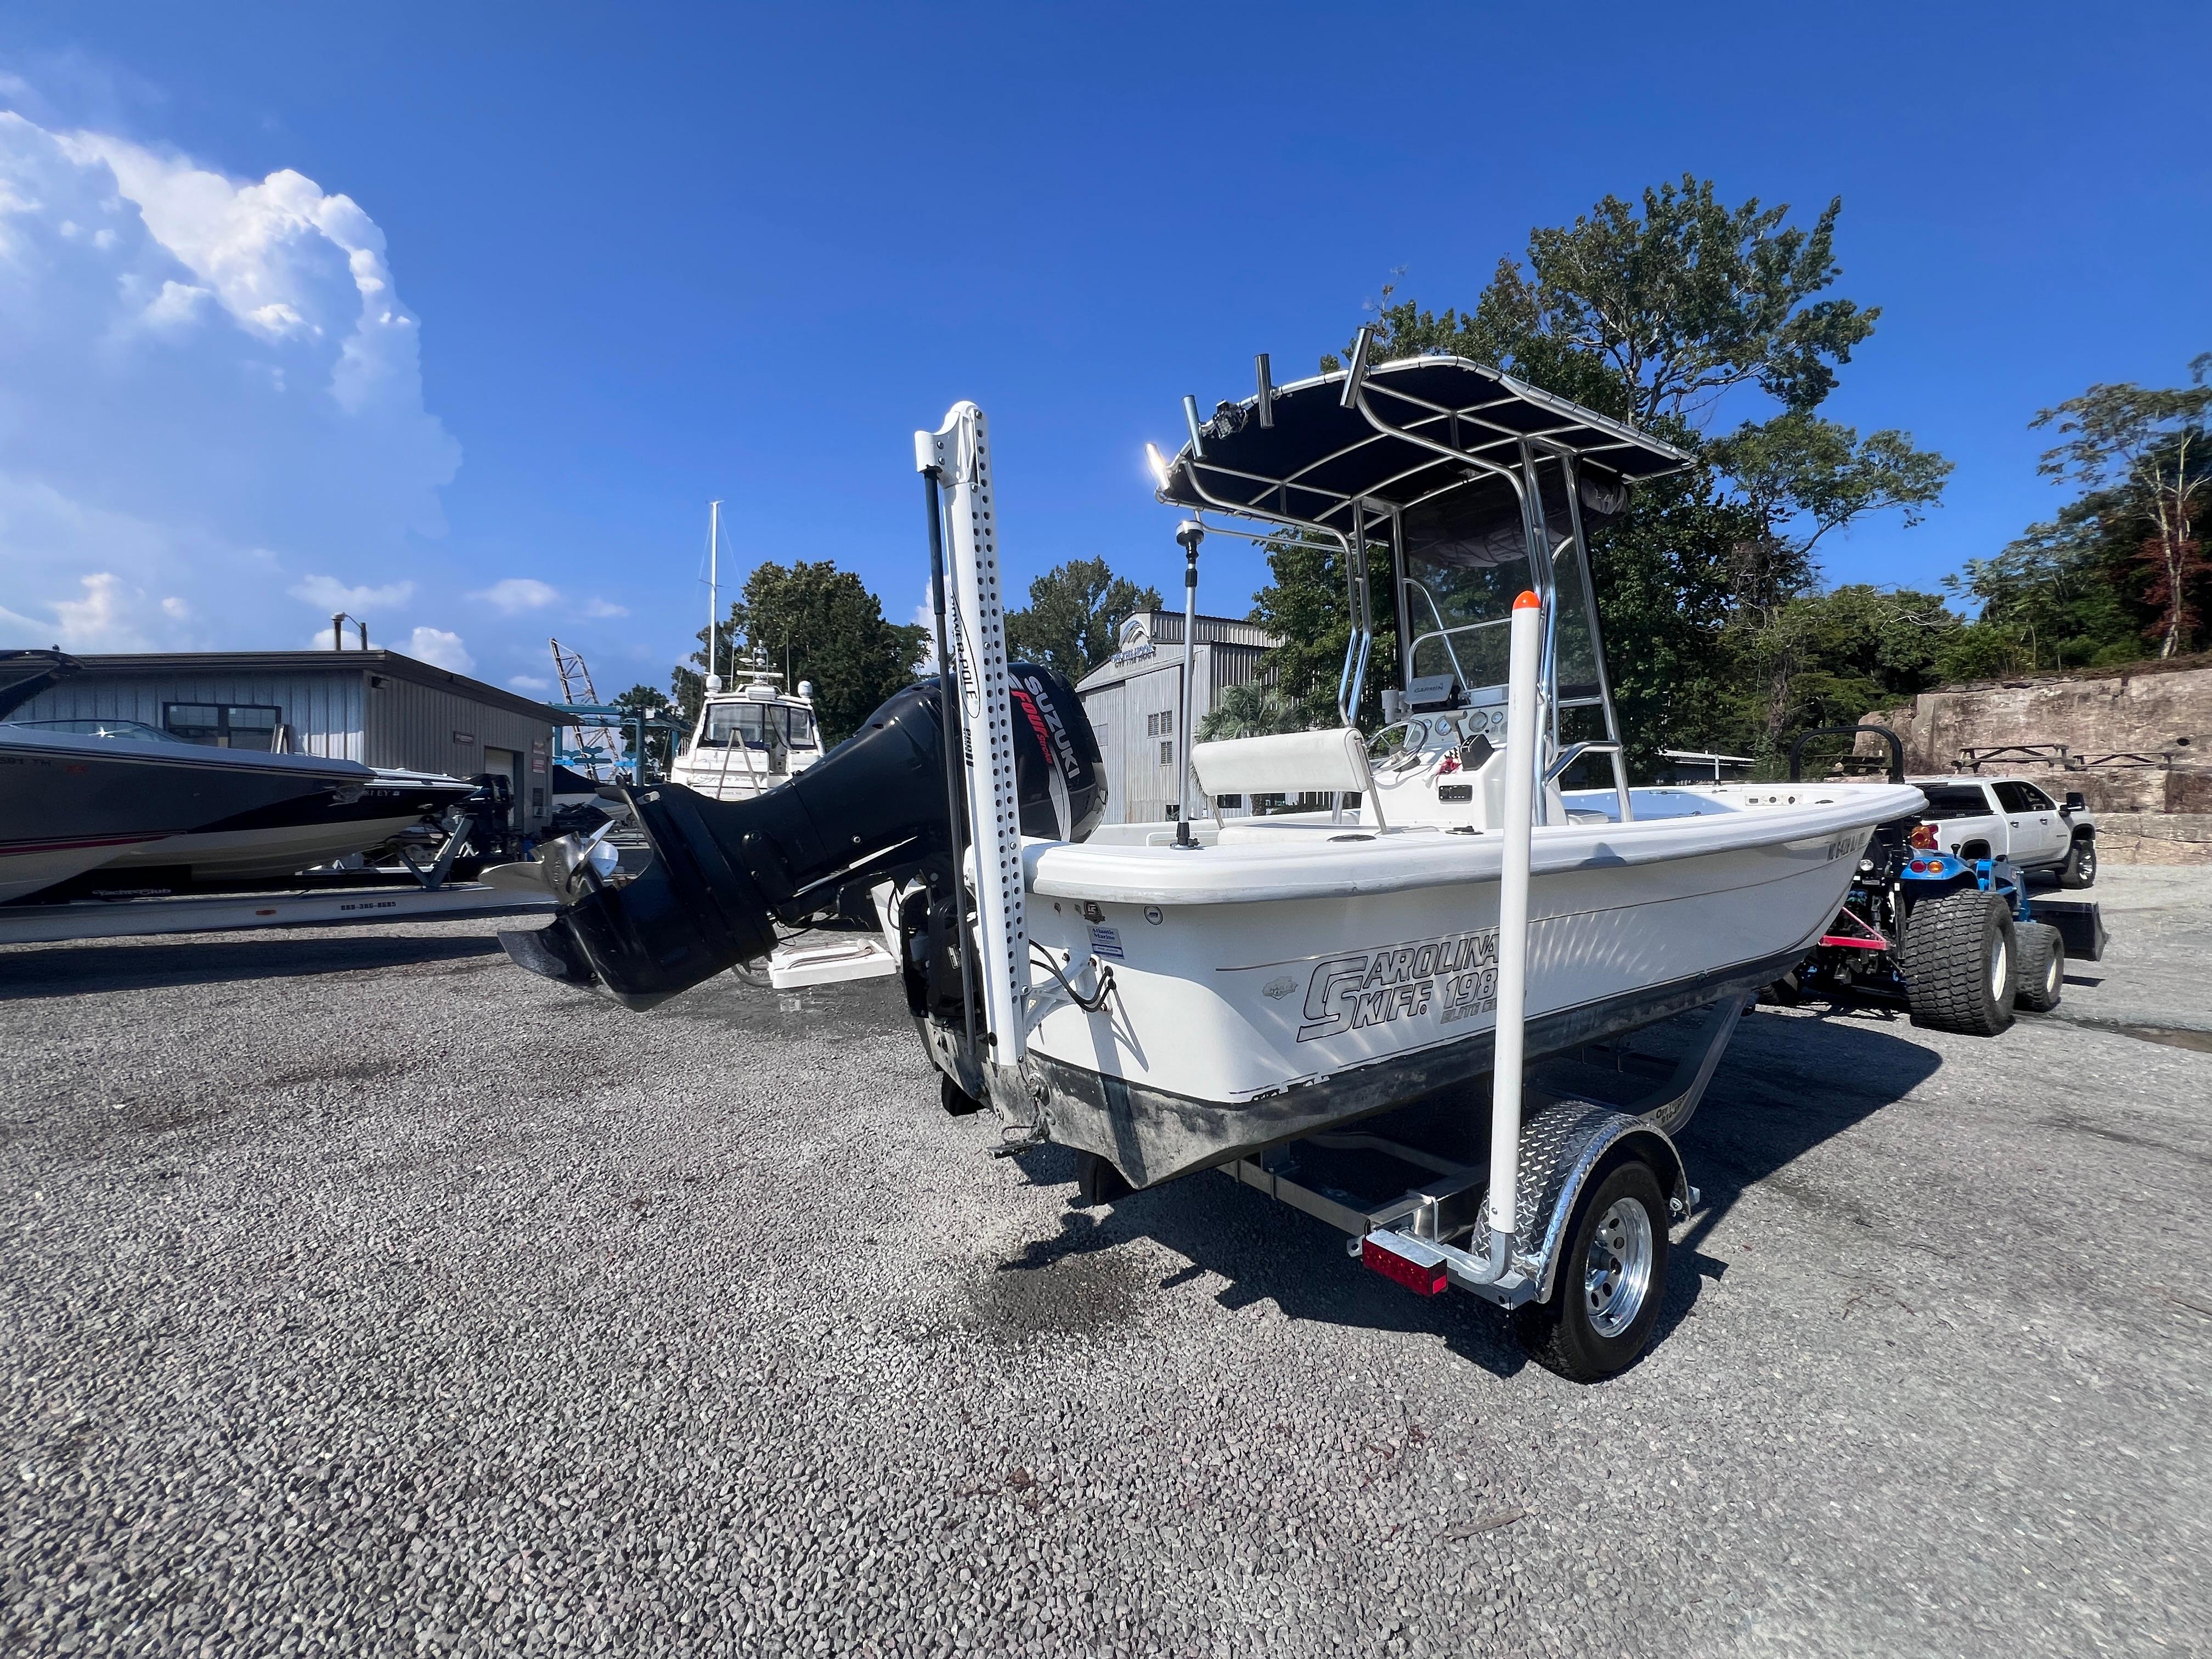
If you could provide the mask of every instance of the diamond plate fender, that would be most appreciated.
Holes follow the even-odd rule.
[[[1610,1154],[1624,1148],[1652,1162],[1670,1199],[1670,1222],[1686,1214],[1693,1200],[1680,1158],[1670,1138],[1651,1121],[1589,1102],[1569,1099],[1551,1103],[1528,1115],[1522,1126],[1516,1198],[1518,1219],[1512,1265],[1537,1285],[1536,1299],[1549,1301],[1566,1227],[1583,1187]],[[1486,1197],[1476,1218],[1474,1237],[1487,1238],[1489,1207]]]

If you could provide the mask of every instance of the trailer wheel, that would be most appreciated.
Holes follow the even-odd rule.
[[[2016,1006],[2032,1012],[2050,1012],[2059,1005],[2062,994],[2066,955],[2063,939],[2057,928],[2045,923],[2033,922],[2016,926],[2019,959]]]
[[[2096,877],[2097,858],[2094,836],[2087,834],[2075,836],[2070,845],[2068,854],[2058,871],[2058,883],[2062,889],[2081,890],[2092,886]]]
[[[1914,905],[1899,951],[1913,1024],[1925,1028],[1984,1036],[2000,1034],[2011,1024],[2018,954],[2014,921],[2001,895],[1962,887]]]
[[[965,1093],[949,1074],[940,1073],[940,1105],[949,1115],[962,1116],[971,1115],[982,1109],[983,1103]]]
[[[1637,1361],[1648,1342],[1663,1298],[1670,1256],[1667,1201],[1656,1173],[1643,1161],[1622,1163],[1583,1192],[1565,1236],[1550,1299],[1522,1305],[1515,1314],[1516,1334],[1527,1352],[1541,1365],[1573,1382],[1594,1382],[1618,1374]]]

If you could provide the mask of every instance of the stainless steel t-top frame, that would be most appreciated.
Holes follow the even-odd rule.
[[[1466,486],[1501,482],[1518,502],[1531,586],[1543,601],[1543,779],[1558,775],[1562,708],[1594,707],[1601,712],[1603,738],[1566,750],[1566,765],[1585,754],[1610,754],[1621,816],[1629,817],[1629,793],[1594,600],[1581,501],[1585,477],[1608,486],[1674,471],[1691,459],[1680,449],[1467,359],[1430,356],[1371,364],[1372,329],[1361,329],[1347,368],[1279,388],[1260,357],[1257,395],[1200,420],[1194,398],[1183,399],[1189,442],[1163,470],[1159,499],[1203,514],[1207,509],[1324,538],[1341,551],[1352,630],[1338,686],[1337,710],[1346,726],[1355,724],[1373,647],[1367,558],[1372,546],[1391,561],[1401,647],[1401,692],[1411,692],[1417,648],[1435,639],[1457,667],[1455,641],[1506,619],[1450,625],[1410,568],[1404,515]],[[1562,566],[1571,566],[1586,619],[1595,673],[1594,694],[1561,696],[1558,680]],[[1554,465],[1566,520],[1547,514],[1540,467]],[[1254,532],[1207,522],[1207,529],[1268,541],[1281,529]]]

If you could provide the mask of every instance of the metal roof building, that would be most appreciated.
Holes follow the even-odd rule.
[[[313,650],[110,654],[78,657],[83,671],[42,693],[12,715],[21,720],[91,718],[137,720],[191,741],[229,747],[275,748],[469,779],[488,772],[507,775],[513,785],[518,828],[535,834],[550,814],[550,768],[558,714],[543,703],[390,650]]]
[[[1115,653],[1080,681],[1075,689],[1098,740],[1109,792],[1105,823],[1148,822],[1164,818],[1177,799],[1176,757],[1181,749],[1175,727],[1182,697],[1183,622],[1182,613],[1157,610],[1136,614],[1122,624]],[[1279,641],[1263,628],[1249,621],[1200,615],[1197,618],[1192,705],[1197,720],[1218,707],[1221,691],[1236,685],[1271,683],[1261,656]]]

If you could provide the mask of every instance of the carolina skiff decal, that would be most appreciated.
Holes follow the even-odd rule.
[[[1270,981],[1262,988],[1263,994],[1271,1000],[1279,1001],[1294,993],[1297,988],[1297,981],[1286,975]]]
[[[1312,1041],[1375,1024],[1425,1017],[1433,1008],[1441,1024],[1495,1011],[1498,935],[1494,928],[1328,958],[1315,966],[1309,981],[1298,1042]]]

